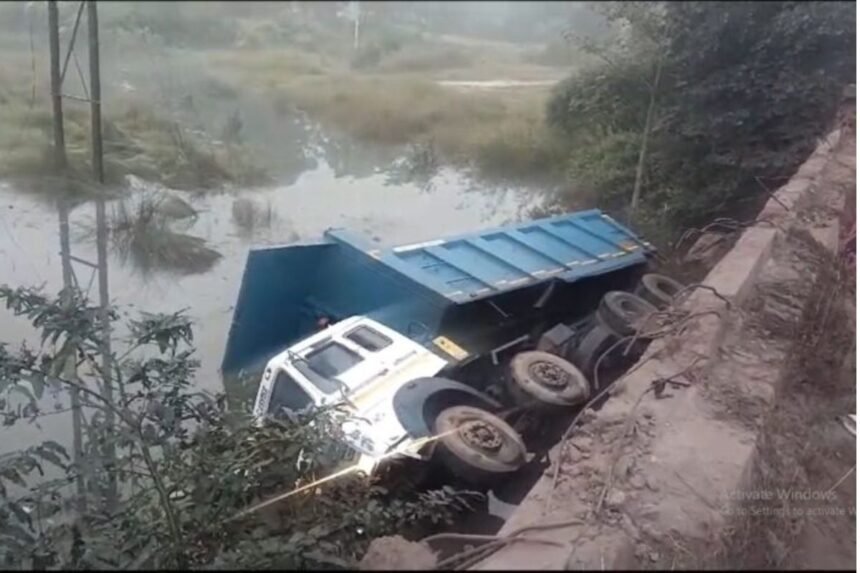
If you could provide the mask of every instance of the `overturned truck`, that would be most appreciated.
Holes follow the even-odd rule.
[[[513,415],[536,410],[547,415],[581,407],[600,389],[591,374],[597,360],[621,338],[631,334],[638,319],[670,300],[681,287],[669,278],[647,272],[654,247],[598,209],[387,249],[344,230],[327,230],[321,243],[252,249],[249,254],[222,364],[224,374],[263,369],[253,413],[261,420],[309,409],[336,406],[347,413],[341,438],[357,454],[361,468],[369,474],[385,459],[408,457],[442,462],[455,475],[476,483],[517,471],[528,459],[525,443],[510,421]]]

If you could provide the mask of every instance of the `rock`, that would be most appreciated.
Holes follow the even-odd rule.
[[[651,523],[644,522],[640,522],[639,528],[642,533],[649,538],[655,540],[659,540],[663,538],[661,531]]]
[[[436,555],[428,546],[422,543],[408,541],[400,536],[390,536],[374,539],[358,566],[358,570],[428,570],[436,567]]]
[[[598,416],[600,421],[603,426],[611,426],[620,424],[627,420],[627,413],[623,412],[610,412],[603,409]]]
[[[724,243],[725,234],[712,232],[705,232],[699,238],[687,252],[682,261],[684,264],[695,263],[701,263],[710,266],[718,260],[720,253],[720,245]]]
[[[580,415],[580,419],[583,425],[587,424],[593,421],[598,417],[597,412],[593,408],[589,408]]]
[[[591,438],[587,436],[576,436],[570,440],[570,444],[577,450],[581,452],[590,452],[593,442]]]
[[[659,553],[655,552],[650,552],[649,555],[650,560],[653,562],[657,562],[659,559]]]
[[[626,513],[621,513],[621,527],[630,538],[639,541],[640,535],[632,520]]]
[[[647,545],[641,543],[637,545],[635,551],[635,557],[640,560],[646,559],[649,553],[649,549]]]
[[[635,460],[632,455],[627,455],[622,455],[618,460],[615,466],[614,471],[616,478],[625,480],[632,471]]]
[[[636,474],[631,476],[629,480],[629,484],[633,487],[637,489],[641,489],[646,486],[646,481],[644,477],[640,474]]]
[[[606,503],[607,507],[614,508],[619,508],[625,501],[626,497],[623,491],[617,490],[612,490],[606,497]]]
[[[651,490],[655,492],[659,491],[659,487],[658,487],[656,478],[651,475],[646,475],[644,478],[646,486]]]

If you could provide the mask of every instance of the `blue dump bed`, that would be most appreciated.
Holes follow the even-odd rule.
[[[347,231],[336,229],[325,232],[323,243],[251,249],[248,258],[221,369],[227,374],[259,365],[274,354],[315,330],[318,319],[323,316],[337,321],[354,315],[366,315],[422,342],[436,336],[443,314],[451,307],[554,280],[571,282],[643,263],[652,246],[602,212],[591,210],[478,232],[385,249]]]

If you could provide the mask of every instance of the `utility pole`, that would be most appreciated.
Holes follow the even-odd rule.
[[[48,0],[49,30],[51,65],[51,92],[53,108],[54,146],[54,160],[58,170],[67,167],[64,137],[62,105],[62,87],[66,67],[72,54],[83,8],[87,7],[89,43],[90,93],[92,160],[93,177],[99,186],[104,183],[98,21],[97,6],[95,0],[81,0],[65,60],[61,72],[57,0]],[[98,263],[94,264],[72,257],[69,230],[69,207],[67,199],[61,196],[58,202],[60,223],[60,250],[65,300],[69,304],[76,282],[71,262],[75,260],[96,270],[98,274],[99,296],[99,319],[102,329],[101,356],[101,392],[108,404],[113,405],[111,334],[109,307],[106,210],[103,197],[99,196],[96,202],[96,236]],[[83,462],[83,421],[79,390],[70,388],[72,409],[74,461],[80,469],[76,478],[76,487],[79,499],[79,510],[86,511],[86,481],[84,476],[88,471]],[[115,509],[118,497],[116,474],[108,467],[106,501],[109,512]],[[74,355],[64,364],[64,376],[68,381],[77,378]],[[107,467],[114,463],[116,456],[114,444],[109,439],[104,452]],[[109,408],[105,415],[108,432],[115,425],[114,412]]]
[[[99,318],[102,329],[101,349],[102,391],[106,401],[111,407],[115,404],[113,395],[112,376],[111,326],[109,312],[109,294],[107,248],[107,223],[104,197],[99,193],[96,202],[96,220],[97,264],[99,292]],[[104,182],[103,149],[101,111],[100,63],[97,4],[95,0],[87,0],[89,42],[88,50],[89,56],[92,160],[93,176],[100,187]],[[116,475],[111,469],[107,472],[108,484],[106,499],[108,512],[112,512],[116,507],[118,496]],[[116,458],[114,443],[109,439],[106,445],[105,456],[107,466],[114,463]],[[113,410],[109,407],[105,415],[106,427],[111,431],[115,423]]]
[[[348,15],[352,18],[354,26],[354,51],[357,51],[359,46],[360,18],[360,5],[359,0],[353,0],[347,5]]]
[[[54,152],[54,166],[58,171],[63,169],[67,166],[66,156],[61,93],[60,64],[59,29],[58,20],[58,9],[56,0],[48,0],[48,12],[50,63],[50,76],[53,117]]]
[[[64,170],[67,165],[65,149],[61,88],[58,10],[56,0],[48,0],[48,13],[51,89],[53,117],[54,151],[54,166],[58,172]],[[70,399],[72,410],[73,442],[73,460],[77,468],[76,483],[76,490],[78,497],[78,509],[84,513],[86,506],[86,488],[82,455],[83,448],[82,431],[82,415],[79,391],[73,386],[70,390]],[[62,190],[58,202],[60,248],[63,284],[63,296],[66,304],[70,304],[72,299],[73,280],[69,230],[69,208],[67,199]],[[63,375],[66,380],[72,381],[76,378],[75,363],[76,356],[67,357],[63,369]]]

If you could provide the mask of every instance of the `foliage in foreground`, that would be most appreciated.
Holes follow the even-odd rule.
[[[644,161],[642,197],[647,213],[658,213],[668,225],[695,225],[721,212],[735,213],[742,201],[766,198],[762,188],[775,189],[805,157],[833,117],[843,88],[854,81],[855,6],[846,2],[611,2],[596,6],[619,30],[613,47],[584,44],[603,60],[602,64],[559,85],[548,107],[548,122],[566,135],[570,148],[569,174],[579,189],[589,189],[604,206],[617,209],[630,202],[644,133],[650,135]],[[646,130],[650,96],[654,97],[654,117]]]
[[[0,296],[15,314],[28,318],[42,335],[38,350],[23,346],[15,352],[0,344],[0,411],[7,434],[16,424],[63,412],[45,410],[46,399],[74,390],[80,400],[83,432],[82,448],[70,455],[62,444],[51,440],[0,456],[0,563],[9,568],[157,568],[260,567],[297,568],[347,567],[362,555],[370,539],[428,521],[445,520],[469,506],[470,495],[447,488],[402,497],[354,475],[310,489],[260,511],[241,513],[250,505],[327,475],[343,458],[343,450],[335,444],[341,413],[335,410],[259,427],[245,413],[227,412],[223,396],[214,397],[194,389],[192,382],[197,365],[193,352],[191,322],[182,314],[141,316],[123,325],[127,332],[121,350],[119,337],[113,336],[112,366],[108,374],[98,354],[104,342],[100,309],[89,304],[78,291],[64,290],[58,298],[45,297],[39,290],[1,287]],[[116,332],[118,314],[111,310],[107,317]]]

